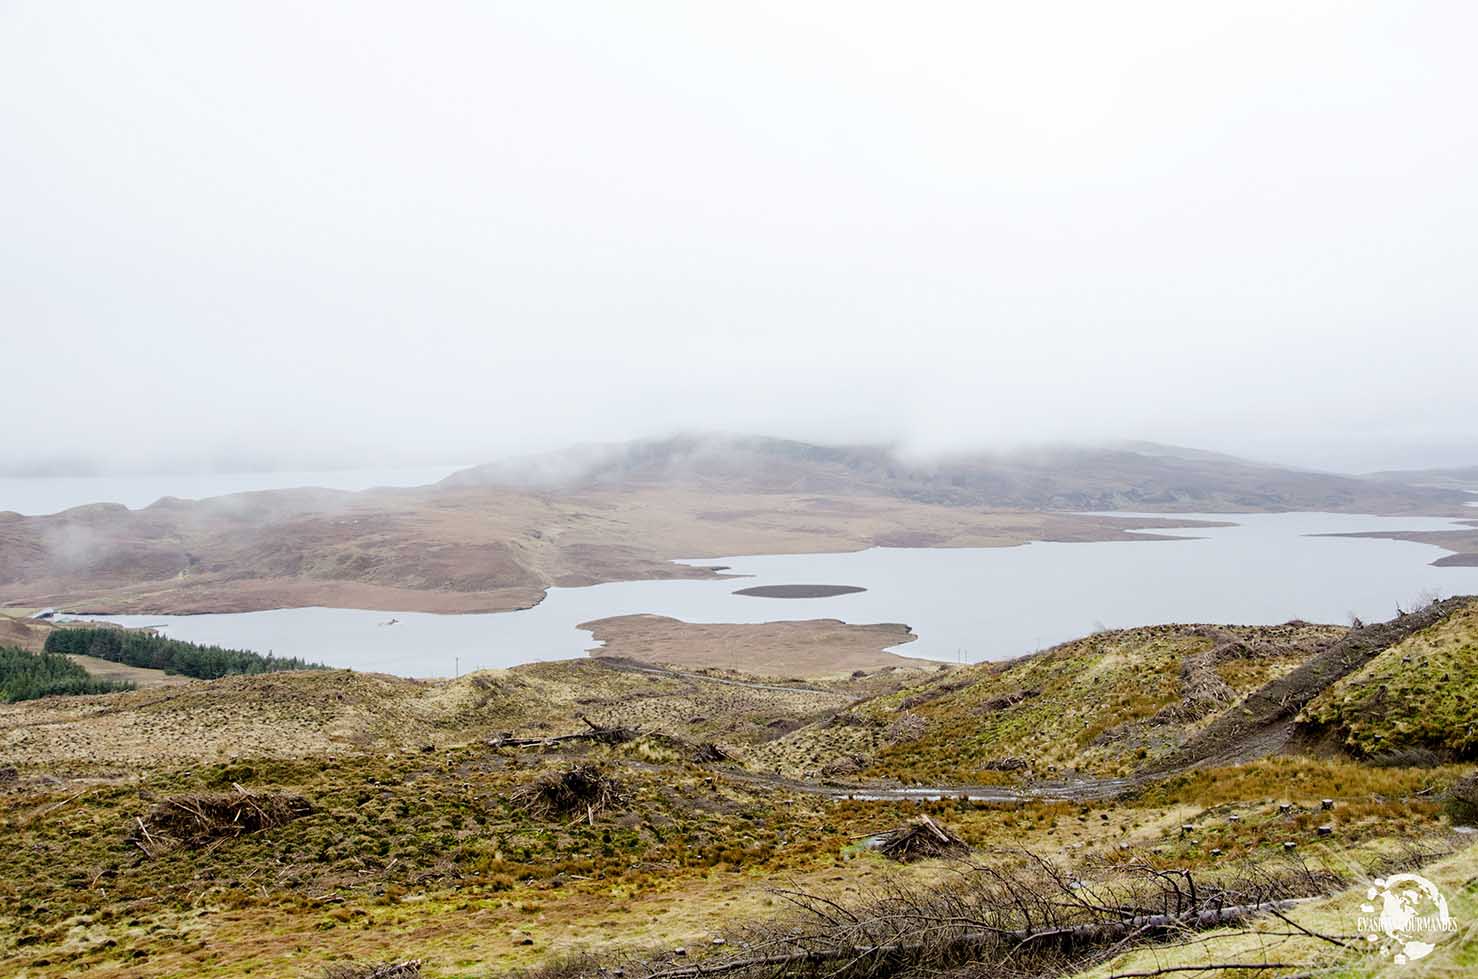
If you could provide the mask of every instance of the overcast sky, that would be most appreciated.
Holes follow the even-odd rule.
[[[153,464],[476,461],[506,452],[688,429],[719,429],[823,439],[894,438],[934,447],[1044,440],[1153,439],[1343,469],[1478,462],[1476,7],[1471,3],[536,3],[0,3],[0,405],[8,468],[75,456]]]

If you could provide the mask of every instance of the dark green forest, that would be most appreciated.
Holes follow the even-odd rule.
[[[32,653],[18,648],[0,647],[0,701],[11,702],[35,699],[53,694],[66,695],[106,693],[133,688],[134,684],[97,679],[90,676],[82,666],[62,655],[47,653]]]
[[[150,668],[201,679],[214,679],[229,675],[325,668],[320,664],[311,664],[297,658],[282,658],[246,651],[175,640],[149,632],[97,627],[67,627],[54,630],[48,636],[44,647],[49,652],[81,654],[138,667]]]

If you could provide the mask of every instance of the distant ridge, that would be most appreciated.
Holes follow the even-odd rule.
[[[1098,447],[1058,445],[1001,452],[955,453],[927,460],[915,459],[887,445],[822,445],[761,436],[681,435],[609,445],[592,445],[487,464],[455,473],[439,484],[448,487],[493,486],[556,492],[673,487],[713,492],[887,496],[934,504],[1038,509],[1228,511],[1330,510],[1375,512],[1434,511],[1462,505],[1470,497],[1453,489],[1280,467],[1210,452],[1145,442],[1130,442]]]
[[[1478,491],[1478,465],[1471,466],[1417,470],[1388,470],[1369,474],[1370,479],[1403,483],[1408,485],[1441,488]]]

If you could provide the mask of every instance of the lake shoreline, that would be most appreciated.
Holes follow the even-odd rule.
[[[596,622],[645,615],[670,621],[658,635],[626,637],[629,642],[695,643],[685,662],[719,661],[744,670],[745,633],[796,633],[766,640],[794,659],[809,655],[791,622],[833,620],[842,631],[824,641],[846,648],[856,625],[908,622],[911,630],[874,650],[939,662],[1005,660],[1075,636],[1115,629],[1133,622],[1274,624],[1294,619],[1335,623],[1378,616],[1430,593],[1478,593],[1478,568],[1431,566],[1433,544],[1352,534],[1425,534],[1452,528],[1447,519],[1354,517],[1336,514],[1256,515],[1217,527],[1187,527],[1177,536],[1162,529],[1084,548],[1079,542],[1037,542],[1015,547],[945,548],[874,547],[858,551],[685,559],[698,575],[550,588],[542,600],[516,615],[497,613],[469,615],[314,607],[227,614],[101,616],[124,626],[165,625],[174,638],[319,660],[330,665],[424,677],[543,660],[581,658],[603,637],[591,635]],[[865,590],[844,595],[763,602],[733,593],[734,576],[762,587],[809,581],[845,581]],[[720,578],[710,572],[718,563],[731,569]],[[700,642],[679,635],[683,630],[704,635]]]
[[[258,612],[310,608],[348,608],[387,613],[488,614],[529,610],[544,602],[550,589],[642,581],[717,580],[746,577],[730,571],[725,559],[785,555],[846,555],[874,549],[939,549],[1013,548],[1035,543],[1092,543],[1177,541],[1187,537],[1158,531],[1211,529],[1235,526],[1234,522],[1168,514],[992,511],[975,515],[975,522],[946,535],[932,531],[880,532],[855,541],[825,540],[820,546],[804,540],[755,541],[755,550],[719,551],[720,540],[712,550],[671,548],[665,555],[579,575],[567,575],[547,586],[519,585],[467,591],[401,587],[350,580],[198,573],[161,582],[155,581],[77,593],[86,587],[56,579],[41,580],[28,587],[19,581],[0,594],[0,607],[54,607],[69,614],[186,616]],[[942,510],[954,521],[968,515],[921,504],[923,514],[932,517]],[[904,507],[900,517],[915,511]]]

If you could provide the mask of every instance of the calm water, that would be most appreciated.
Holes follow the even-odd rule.
[[[26,478],[0,477],[0,512],[13,511],[28,515],[48,514],[86,504],[99,502],[120,503],[132,509],[146,507],[164,496],[198,499],[250,491],[310,487],[357,491],[379,486],[410,487],[435,483],[465,466],[444,465],[432,467],[233,473],[150,474],[89,477],[46,477]]]
[[[714,581],[647,581],[552,589],[543,604],[526,611],[478,615],[444,615],[317,608],[216,615],[107,617],[129,626],[160,625],[172,636],[318,660],[327,664],[413,676],[447,676],[455,671],[581,656],[594,643],[576,624],[607,616],[645,612],[704,622],[754,622],[831,617],[854,623],[904,622],[920,636],[897,651],[914,656],[965,661],[1008,658],[1101,628],[1181,621],[1275,624],[1293,618],[1344,623],[1354,614],[1369,620],[1388,618],[1397,608],[1432,594],[1478,593],[1478,568],[1432,568],[1441,549],[1409,542],[1309,536],[1352,531],[1445,529],[1446,519],[1301,514],[1198,516],[1236,522],[1232,527],[1179,531],[1175,540],[1091,543],[1034,543],[1018,547],[977,549],[873,549],[856,553],[735,557],[687,562],[724,565],[748,577]],[[740,587],[790,582],[865,586],[866,592],[819,599],[767,599],[732,595]],[[736,649],[734,665],[743,668],[742,649]]]

